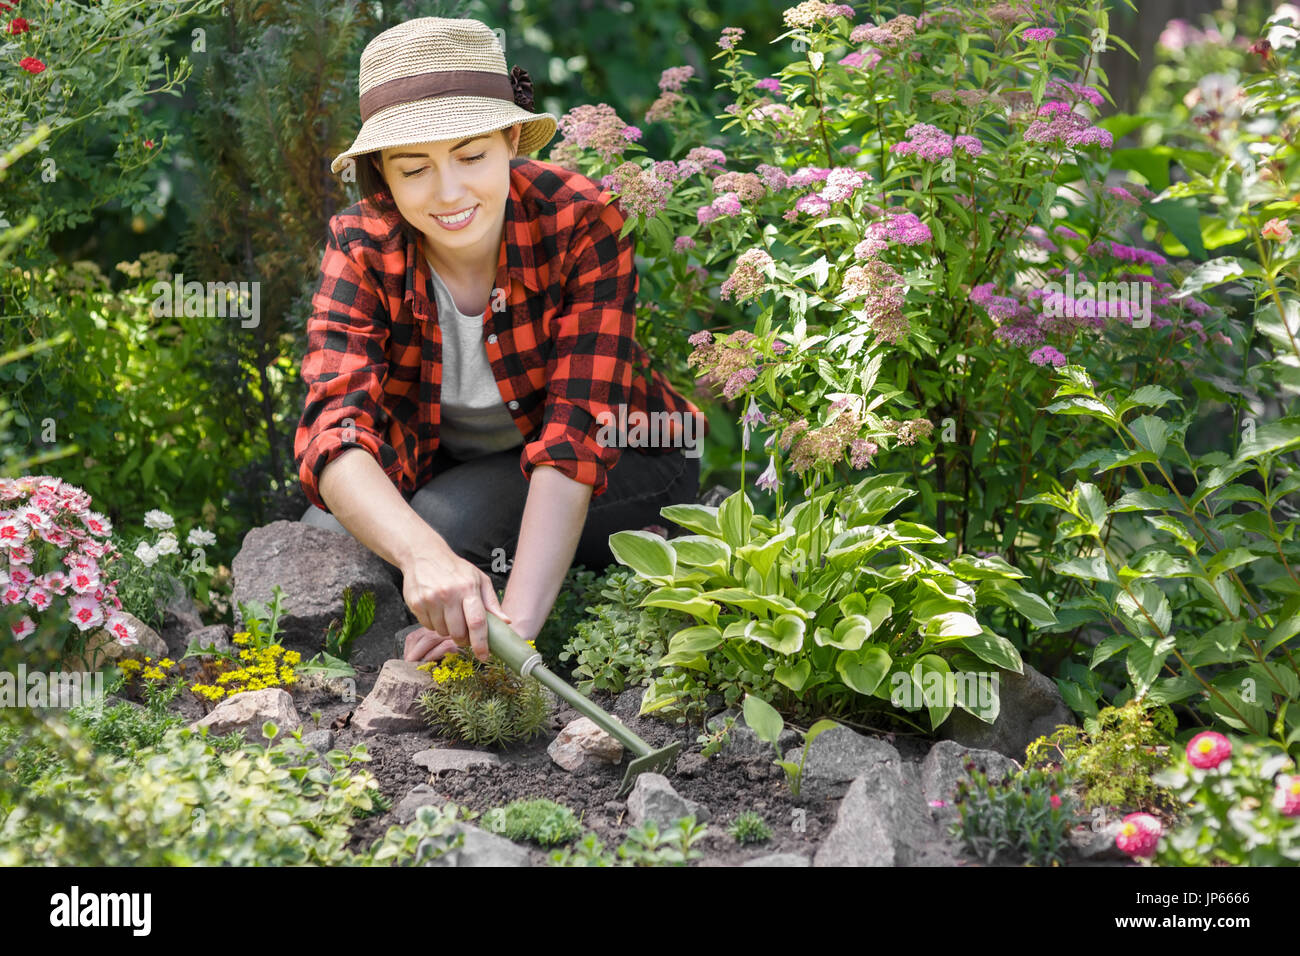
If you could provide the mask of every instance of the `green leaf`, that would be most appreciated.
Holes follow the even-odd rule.
[[[1273,454],[1290,451],[1300,447],[1300,417],[1286,417],[1258,428],[1251,440],[1243,442],[1234,461],[1239,463]]]
[[[1147,385],[1138,388],[1129,394],[1116,408],[1116,414],[1121,417],[1128,411],[1134,408],[1141,407],[1159,408],[1171,401],[1176,401],[1178,396],[1162,386],[1156,385]]]
[[[1198,203],[1193,198],[1183,200],[1168,200],[1144,203],[1143,209],[1151,216],[1166,224],[1172,233],[1188,250],[1188,254],[1193,258],[1199,260],[1204,259],[1206,253],[1202,244]]]
[[[663,517],[683,528],[716,538],[723,536],[718,516],[718,508],[694,504],[677,504],[661,507],[660,512]]]
[[[808,659],[804,658],[793,664],[788,663],[779,665],[773,670],[773,676],[775,680],[797,693],[803,689],[812,673],[812,665]]]
[[[1057,623],[1057,619],[1050,607],[1040,596],[1027,591],[1018,582],[1002,580],[985,580],[979,585],[977,592],[980,596],[989,598],[1012,608],[1024,617],[1036,628],[1045,628],[1053,626]]]
[[[731,556],[731,549],[726,543],[715,538],[702,535],[689,535],[671,539],[668,544],[676,554],[678,564],[693,567],[714,568],[723,575],[727,572]]]
[[[779,739],[785,724],[779,713],[767,702],[751,694],[746,694],[742,709],[742,714],[747,725],[759,738],[775,747],[779,747]]]
[[[1140,445],[1158,456],[1162,455],[1167,445],[1168,424],[1157,416],[1143,415],[1129,423],[1128,428]]]
[[[759,574],[765,580],[780,555],[787,541],[795,536],[795,530],[791,528],[786,528],[763,543],[746,545],[737,549],[736,556],[750,564]]]
[[[1174,639],[1170,637],[1159,639],[1144,637],[1138,637],[1135,643],[1130,646],[1126,660],[1126,667],[1137,697],[1143,697],[1157,677],[1167,657],[1175,645]]]
[[[975,636],[982,633],[982,627],[972,614],[964,612],[951,611],[935,615],[925,622],[923,632],[927,637],[941,640]]]
[[[1084,519],[1091,523],[1095,533],[1099,532],[1107,520],[1108,510],[1104,497],[1096,485],[1086,482],[1081,482],[1076,485],[1081,514]]]
[[[1177,500],[1165,490],[1153,486],[1149,489],[1132,491],[1125,494],[1107,509],[1110,514],[1148,510],[1163,511],[1173,507],[1177,507]]]
[[[723,538],[734,550],[748,544],[754,511],[753,506],[742,489],[729,496],[719,507],[718,516]]]
[[[986,629],[981,634],[961,639],[959,643],[982,660],[995,665],[1005,670],[1019,674],[1023,674],[1023,662],[1017,649],[1009,640]]]
[[[857,650],[864,642],[870,638],[874,630],[871,623],[865,615],[855,614],[843,618],[835,624],[831,638],[821,643],[847,650]]]
[[[772,621],[751,621],[746,625],[745,632],[746,638],[757,642],[781,654],[795,654],[802,648],[806,625],[802,618],[787,614],[779,617]]]
[[[670,608],[708,620],[711,624],[716,624],[719,611],[717,605],[708,600],[695,591],[689,588],[660,587],[646,596],[641,602],[641,606]]]
[[[1126,634],[1114,634],[1105,638],[1094,647],[1092,658],[1089,667],[1095,669],[1106,660],[1133,644],[1134,636]]]
[[[784,613],[796,615],[802,618],[811,618],[812,614],[781,595],[773,595],[757,594],[741,588],[724,588],[702,592],[701,597],[747,610],[754,614],[771,613],[779,614]]]
[[[685,628],[675,633],[669,642],[668,647],[670,651],[687,651],[695,653],[700,653],[712,650],[722,643],[723,637],[722,632],[718,627],[711,625],[699,625]]]
[[[609,536],[609,547],[616,560],[632,569],[639,575],[656,583],[666,584],[670,582],[676,569],[677,558],[674,550],[665,539],[651,532],[638,530],[617,532]]]
[[[843,651],[837,657],[835,666],[838,674],[845,685],[859,694],[868,695],[874,694],[892,665],[892,658],[883,647],[876,645],[867,645],[852,651]]]
[[[937,729],[947,718],[955,704],[955,695],[950,696],[952,672],[947,661],[935,654],[925,654],[913,665],[911,676],[914,683],[921,688],[933,729]],[[942,688],[939,700],[935,700],[937,688]],[[934,679],[928,675],[937,675]]]
[[[1192,270],[1186,277],[1172,298],[1178,299],[1247,275],[1248,271],[1258,275],[1260,270],[1257,265],[1232,257],[1220,257],[1201,264]]]

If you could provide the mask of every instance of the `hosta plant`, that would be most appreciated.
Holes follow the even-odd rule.
[[[778,520],[759,515],[743,490],[716,507],[687,504],[664,507],[663,516],[694,533],[667,541],[649,532],[625,531],[610,536],[614,556],[657,587],[642,601],[646,605],[688,613],[696,623],[675,633],[656,667],[670,670],[653,680],[643,700],[642,713],[672,704],[692,684],[702,684],[732,705],[749,692],[782,707],[815,715],[858,715],[892,706],[901,717],[925,711],[927,730],[940,726],[956,705],[991,723],[998,714],[997,673],[1023,671],[1017,647],[989,623],[1004,624],[1006,609],[1043,626],[1055,622],[1051,609],[1017,582],[1023,575],[998,558],[966,555],[948,561],[945,543],[932,529],[906,521],[884,521],[886,514],[914,493],[891,475],[875,475],[842,492],[824,491],[794,506]]]

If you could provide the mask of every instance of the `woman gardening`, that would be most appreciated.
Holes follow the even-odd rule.
[[[558,125],[550,113],[532,113],[531,82],[519,66],[509,73],[493,31],[477,20],[429,17],[410,20],[375,36],[362,53],[359,75],[361,129],[353,145],[332,162],[333,173],[355,163],[362,200],[331,218],[301,371],[309,391],[294,443],[299,476],[311,506],[301,521],[350,534],[402,574],[403,598],[421,626],[406,638],[405,660],[434,660],[467,643],[481,660],[488,657],[486,613],[499,614],[525,641],[536,638],[573,560],[595,569],[609,565],[608,535],[660,521],[659,508],[696,496],[702,414],[655,372],[634,336],[637,279],[631,238],[618,238],[625,217],[591,179],[557,165],[523,157],[549,143]],[[667,423],[649,448],[608,425],[640,418]],[[510,567],[500,603],[488,568]]]

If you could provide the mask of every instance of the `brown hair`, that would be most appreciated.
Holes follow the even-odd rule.
[[[382,151],[375,150],[356,157],[356,170],[357,182],[360,198],[367,199],[381,212],[386,214],[399,213],[382,173],[376,168],[375,163],[382,163]],[[417,242],[420,232],[399,214],[401,228],[408,241]],[[506,127],[500,130],[508,146],[511,144],[511,127]]]

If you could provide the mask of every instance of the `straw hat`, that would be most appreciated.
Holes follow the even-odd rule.
[[[546,145],[553,138],[558,122],[551,113],[533,113],[532,85],[527,73],[518,66],[508,73],[504,56],[493,30],[478,20],[425,17],[408,20],[379,34],[367,44],[360,59],[359,80],[360,111],[363,125],[351,147],[333,160],[330,171],[339,173],[349,158],[384,148],[434,141],[457,140],[522,123],[517,153],[528,154]]]

